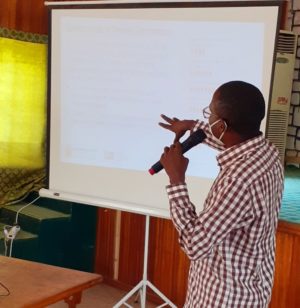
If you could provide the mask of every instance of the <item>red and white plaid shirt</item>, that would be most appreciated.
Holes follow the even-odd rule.
[[[220,171],[210,190],[205,202],[203,211],[197,214],[194,206],[190,200],[186,184],[178,185],[167,185],[167,191],[170,203],[171,218],[179,234],[179,243],[191,261],[188,283],[188,290],[185,304],[185,308],[203,308],[230,307],[234,308],[249,307],[267,307],[270,299],[273,281],[275,246],[275,235],[282,196],[283,184],[283,170],[277,149],[261,135],[222,151],[217,157]],[[207,135],[206,143],[212,146],[220,148],[212,138],[207,126],[200,122],[195,127],[204,129]]]

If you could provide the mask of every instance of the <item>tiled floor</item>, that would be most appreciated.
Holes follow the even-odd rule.
[[[102,283],[86,290],[82,294],[82,300],[80,304],[75,307],[82,308],[111,308],[123,298],[127,293],[121,290],[112,287],[106,284]],[[63,301],[54,304],[47,307],[49,308],[68,308],[67,304]],[[133,307],[140,307],[140,304],[134,302],[136,296],[134,296],[127,302]],[[153,308],[157,306],[151,303],[147,303],[146,308]],[[126,307],[124,304],[122,307]]]

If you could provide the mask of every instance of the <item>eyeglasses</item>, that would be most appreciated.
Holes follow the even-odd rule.
[[[214,116],[218,117],[216,114],[212,113],[209,106],[206,107],[202,110],[204,119],[210,119],[208,118],[212,115],[216,115]]]

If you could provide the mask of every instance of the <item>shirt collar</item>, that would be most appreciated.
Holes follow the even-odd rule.
[[[265,139],[261,133],[260,135],[247,140],[241,143],[235,145],[223,151],[218,155],[217,156],[217,160],[218,164],[221,168],[222,169],[232,164],[232,162],[238,159],[248,153],[248,152],[260,147],[265,143]]]

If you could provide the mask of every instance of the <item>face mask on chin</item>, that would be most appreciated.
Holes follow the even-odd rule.
[[[219,119],[217,120],[211,124],[208,123],[210,132],[213,138],[217,142],[221,145],[225,145],[224,144],[222,141],[222,139],[227,129],[227,125],[225,121],[224,124],[225,124],[225,128],[224,130],[219,137],[217,137],[213,134],[212,129],[213,126],[217,124],[217,123],[221,121],[221,119]]]

